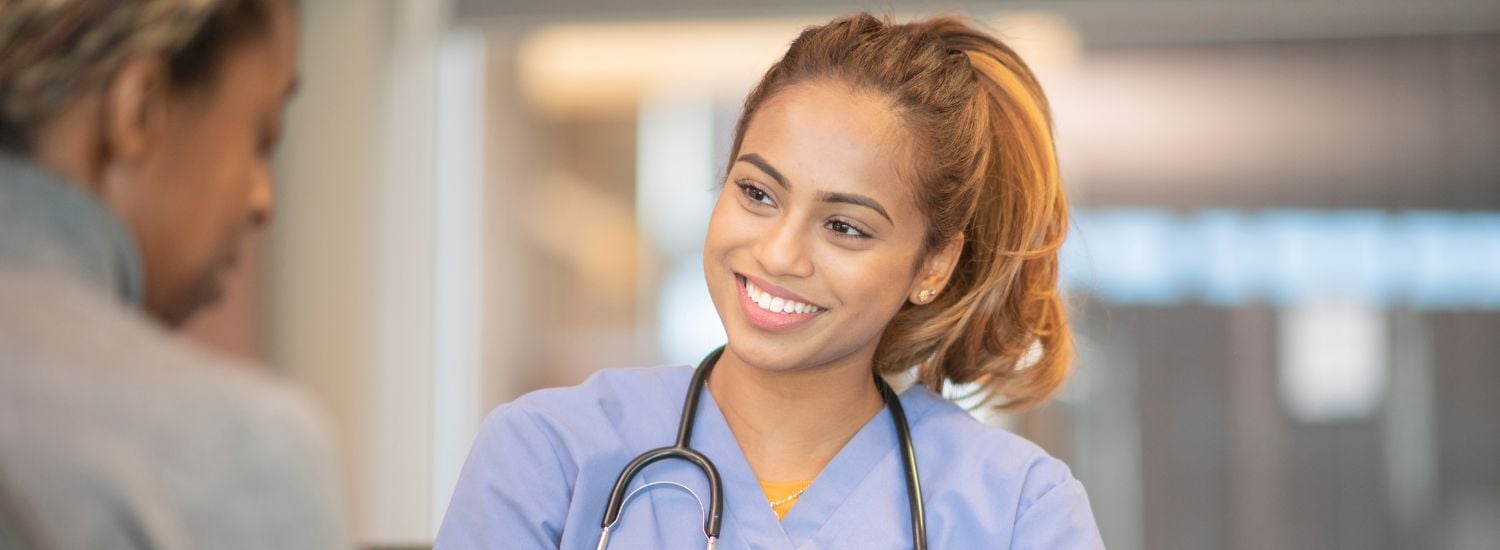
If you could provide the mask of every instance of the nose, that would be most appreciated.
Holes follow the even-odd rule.
[[[774,226],[763,236],[758,245],[757,254],[760,265],[767,270],[767,274],[773,276],[808,277],[812,275],[814,270],[810,248],[812,244],[805,223],[793,216],[782,216]]]
[[[257,178],[251,189],[250,204],[251,223],[256,227],[262,227],[268,224],[274,211],[275,197],[274,181],[267,171],[262,171],[261,175]]]

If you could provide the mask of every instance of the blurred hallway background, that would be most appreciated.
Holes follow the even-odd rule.
[[[232,353],[261,357],[311,389],[337,420],[348,462],[357,534],[366,546],[429,546],[472,438],[487,410],[535,388],[574,384],[600,368],[692,363],[724,338],[702,283],[699,249],[742,97],[802,27],[855,11],[889,12],[899,19],[950,13],[976,18],[1031,59],[1053,103],[1059,151],[1076,218],[1063,260],[1081,352],[1073,379],[1057,401],[1025,414],[979,416],[1029,437],[1068,462],[1087,487],[1106,542],[1112,549],[1483,549],[1500,542],[1500,21],[1500,2],[1475,0],[908,2],[667,0],[304,1],[302,85],[279,157],[278,211],[269,233],[252,243],[230,301],[194,327],[198,338]]]

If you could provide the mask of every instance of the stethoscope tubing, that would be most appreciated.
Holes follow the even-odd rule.
[[[920,476],[918,471],[914,445],[911,438],[908,421],[904,411],[895,392],[883,378],[876,376],[877,385],[889,407],[897,433],[903,466],[909,506],[913,545],[915,550],[926,550],[925,509],[920,483]]]
[[[703,359],[694,373],[681,415],[677,437],[672,446],[653,449],[635,458],[621,471],[612,489],[601,523],[602,532],[598,546],[599,550],[606,548],[611,531],[620,518],[626,498],[628,485],[641,470],[653,463],[669,459],[681,459],[695,464],[706,476],[709,486],[709,502],[703,528],[710,550],[715,549],[722,524],[723,497],[722,478],[713,463],[705,456],[690,447],[690,441],[700,397],[708,375],[724,351],[722,345]],[[910,512],[913,543],[915,550],[926,550],[925,510],[914,448],[906,415],[897,395],[883,378],[876,376],[875,382],[891,414],[899,442]]]
[[[671,459],[682,459],[697,465],[706,475],[710,490],[708,510],[703,529],[708,538],[715,540],[719,537],[722,523],[723,497],[721,476],[712,462],[705,456],[690,447],[690,442],[700,395],[708,374],[724,350],[721,346],[705,357],[696,370],[681,414],[678,433],[674,445],[650,450],[631,461],[620,473],[611,492],[601,524],[604,529],[610,529],[618,520],[623,508],[623,502],[630,481],[645,467],[660,460]]]

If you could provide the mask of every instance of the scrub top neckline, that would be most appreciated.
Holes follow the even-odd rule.
[[[883,408],[862,426],[815,478],[785,517],[779,520],[764,498],[764,494],[712,394],[705,390],[699,405],[699,420],[694,429],[703,437],[693,436],[693,442],[703,442],[699,450],[716,464],[724,482],[725,517],[736,524],[738,534],[750,547],[795,548],[805,543],[827,524],[834,514],[876,467],[898,469],[902,467],[896,449],[898,440],[888,407]],[[937,398],[921,386],[913,386],[900,395],[913,431]]]
[[[778,519],[782,519],[788,511],[796,505],[800,496],[811,483],[811,480],[789,482],[771,482],[761,481],[759,485],[768,504],[777,515]]]

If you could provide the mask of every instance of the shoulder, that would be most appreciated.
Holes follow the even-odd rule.
[[[6,334],[0,341],[6,345],[4,375],[43,399],[28,400],[31,406],[55,409],[62,419],[118,425],[128,433],[174,440],[195,437],[208,444],[240,448],[257,444],[283,448],[294,442],[323,448],[330,438],[324,415],[308,394],[279,378],[263,365],[222,355],[192,342],[146,318],[143,314],[110,301],[110,297],[77,293],[65,285],[52,295],[52,308],[34,308],[26,315],[0,315]]]
[[[223,466],[205,468],[200,474],[214,479],[200,481],[203,487],[218,485],[221,490],[238,492],[252,507],[257,507],[268,536],[280,528],[304,530],[307,535],[333,533],[344,527],[342,494],[337,439],[325,411],[308,392],[270,373],[265,366],[226,357],[175,338],[155,346],[154,353],[159,359],[142,368],[142,377],[151,380],[154,396],[162,405],[153,412],[172,414],[164,408],[173,406],[186,413],[170,425],[168,417],[160,419],[166,430],[176,430],[182,433],[161,435],[175,448],[193,450],[205,456],[219,456]],[[190,499],[216,498],[193,490]],[[139,402],[121,405],[140,408]],[[312,531],[313,526],[332,531]]]
[[[485,420],[481,435],[515,430],[536,431],[557,446],[571,447],[630,444],[636,440],[659,441],[660,437],[653,432],[673,428],[694,369],[680,366],[601,370],[577,386],[537,390],[493,410]]]
[[[537,547],[557,545],[567,520],[574,492],[582,472],[626,461],[643,446],[660,446],[677,424],[675,417],[692,372],[688,367],[602,370],[576,386],[535,391],[494,409],[485,419],[464,466],[438,538],[440,547],[465,545],[464,540],[479,546],[499,535],[533,541]],[[611,476],[617,470],[607,466]]]
[[[955,490],[982,487],[986,498],[1001,497],[1011,503],[1016,514],[1022,515],[1034,504],[1055,491],[1075,492],[1082,498],[1082,486],[1073,475],[1067,464],[1054,457],[1036,443],[1000,427],[983,423],[957,405],[942,398],[929,390],[919,388],[911,391],[923,393],[916,400],[927,406],[925,413],[913,426],[913,436],[921,451],[933,457],[930,462],[942,461],[942,478],[948,479]]]
[[[1069,467],[1036,444],[1005,429],[980,422],[963,409],[922,387],[902,395],[909,408],[922,408],[921,417],[913,421],[913,438],[923,479],[923,490],[932,506],[929,515],[940,528],[948,517],[971,518],[976,512],[997,519],[995,523],[962,521],[952,529],[985,531],[977,535],[1011,541],[1010,548],[1103,548],[1083,485],[1073,475]]]
[[[239,426],[243,435],[238,455],[226,457],[226,461],[239,461],[235,473],[225,472],[225,479],[232,480],[225,490],[237,492],[247,503],[246,518],[253,518],[243,534],[247,541],[261,536],[271,546],[287,548],[347,547],[349,536],[342,481],[343,477],[335,434],[321,408],[301,390],[278,382],[257,377],[249,380],[226,380],[223,386],[241,394],[237,403],[223,412],[226,426]],[[220,498],[208,493],[197,497],[210,501]]]
[[[194,541],[233,534],[292,548],[316,535],[319,544],[341,540],[342,508],[334,440],[323,413],[308,395],[271,375],[264,367],[228,358],[192,344],[105,295],[66,283],[43,284],[0,277],[0,303],[26,306],[0,311],[0,417],[31,419],[3,426],[0,437],[24,447],[68,458],[61,463],[13,462],[9,474],[22,476],[44,467],[81,480],[76,488],[88,491],[50,495],[57,505],[83,510],[109,506],[111,501],[132,503],[126,507],[168,510]],[[231,512],[210,518],[193,511],[221,507],[223,494],[238,494]],[[52,288],[46,307],[20,292],[28,288]]]
[[[693,372],[693,368],[678,366],[599,370],[577,386],[542,389],[526,394],[512,402],[514,408],[549,417],[563,417],[573,414],[608,414],[613,416],[636,413],[645,408],[663,408],[655,406],[663,395],[675,392],[680,395],[685,390]],[[680,408],[680,400],[667,408]]]
[[[328,430],[322,413],[307,394],[275,376],[264,366],[224,356],[185,339],[106,294],[72,281],[0,272],[0,321],[0,373],[7,393],[16,392],[18,400],[6,402],[16,407],[33,407],[55,413],[58,421],[108,424],[143,437],[156,431],[160,437],[230,428],[234,437],[254,436],[327,442]],[[206,440],[227,443],[228,434]]]

